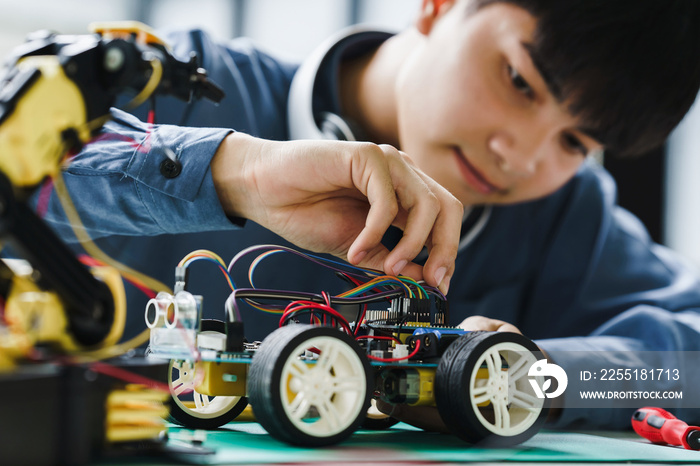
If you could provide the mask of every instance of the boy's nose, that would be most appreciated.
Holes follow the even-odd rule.
[[[496,158],[499,166],[503,172],[520,176],[529,176],[534,174],[539,156],[538,154],[542,149],[541,139],[532,134],[524,135],[517,139],[513,134],[504,131],[500,131],[491,135],[488,141],[488,148]]]

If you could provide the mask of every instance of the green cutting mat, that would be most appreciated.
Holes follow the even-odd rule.
[[[275,440],[256,423],[232,423],[216,431],[208,432],[204,446],[215,450],[214,455],[190,456],[178,459],[197,464],[235,464],[316,462],[320,463],[351,462],[379,463],[384,462],[473,462],[505,461],[524,462],[647,462],[700,463],[700,451],[690,451],[673,447],[653,445],[638,437],[612,438],[594,434],[551,432],[543,431],[521,445],[507,449],[487,449],[471,446],[451,435],[424,432],[405,424],[399,424],[385,431],[358,431],[342,444],[331,447],[311,449],[293,447]],[[172,427],[170,432],[177,432],[178,428]]]

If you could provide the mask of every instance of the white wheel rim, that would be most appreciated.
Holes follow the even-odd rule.
[[[309,339],[296,347],[285,362],[281,372],[280,387],[280,396],[286,416],[299,431],[315,437],[329,437],[342,432],[354,423],[362,411],[367,391],[367,385],[364,365],[354,349],[338,338],[326,336],[320,336]],[[316,361],[307,363],[298,357],[310,348],[317,348],[320,352]]]
[[[483,353],[476,363],[471,375],[469,392],[472,409],[484,427],[490,431],[501,436],[508,437],[523,433],[535,423],[543,408],[544,400],[537,398],[528,380],[528,370],[536,361],[535,355],[521,345],[510,342],[503,342],[493,346]],[[488,378],[477,377],[479,370],[484,363],[488,372]],[[507,367],[503,366],[501,357],[507,362]]]
[[[195,389],[195,367],[190,360],[171,360],[170,364],[168,385],[173,399],[177,406],[189,415],[195,418],[204,419],[211,419],[225,414],[239,402],[241,396],[210,396],[198,393]],[[181,399],[191,393],[195,407],[194,408]],[[173,374],[177,370],[177,375]]]

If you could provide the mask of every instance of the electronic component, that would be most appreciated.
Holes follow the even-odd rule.
[[[440,357],[449,346],[453,342],[460,336],[467,332],[465,330],[456,328],[418,328],[405,340],[411,349],[416,348],[416,343],[421,342],[420,348],[412,358],[423,360]]]
[[[145,315],[146,326],[150,329],[150,348],[157,351],[161,354],[167,354],[170,358],[184,357],[190,354],[195,345],[201,314],[202,298],[183,290],[173,295],[162,291],[158,293],[156,297],[149,300],[146,306]]]
[[[381,383],[382,393],[381,397],[387,402],[396,404],[403,403],[413,406],[426,405],[434,405],[434,385],[435,371],[427,368],[414,367],[412,368],[398,368],[385,369],[379,372]]]
[[[448,321],[448,314],[446,301],[437,296],[434,298],[435,306],[433,306],[431,300],[427,297],[420,298],[412,297],[400,297],[392,299],[390,303],[390,307],[385,311],[379,310],[373,310],[367,311],[366,320],[377,321],[382,321],[392,325],[404,325],[417,327],[424,326],[444,326]]]

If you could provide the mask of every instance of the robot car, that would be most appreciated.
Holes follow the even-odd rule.
[[[547,399],[537,397],[532,385],[545,382],[529,375],[529,369],[543,357],[534,343],[519,333],[468,331],[449,326],[447,300],[435,289],[403,276],[393,278],[376,271],[344,265],[281,246],[266,245],[246,249],[233,258],[227,269],[221,258],[208,251],[195,251],[184,258],[177,268],[174,294],[161,292],[146,306],[145,319],[151,330],[149,356],[170,359],[169,384],[173,400],[170,417],[177,423],[192,429],[214,429],[236,419],[250,402],[257,421],[276,439],[299,446],[324,446],[339,443],[359,428],[381,429],[397,422],[376,409],[376,399],[385,403],[435,407],[451,433],[474,445],[507,446],[521,443],[537,433],[548,413]],[[278,253],[294,254],[331,269],[355,286],[351,290],[332,296],[327,292],[309,293],[255,288],[252,284],[253,271],[267,256]],[[232,287],[223,320],[201,319],[202,298],[186,291],[186,265],[201,258],[217,263]],[[243,336],[242,301],[262,311],[280,313],[280,326],[262,341],[248,342]],[[238,266],[243,256],[260,253],[249,269],[251,288],[235,288],[228,273]],[[357,318],[351,323],[336,307],[357,307]]]

